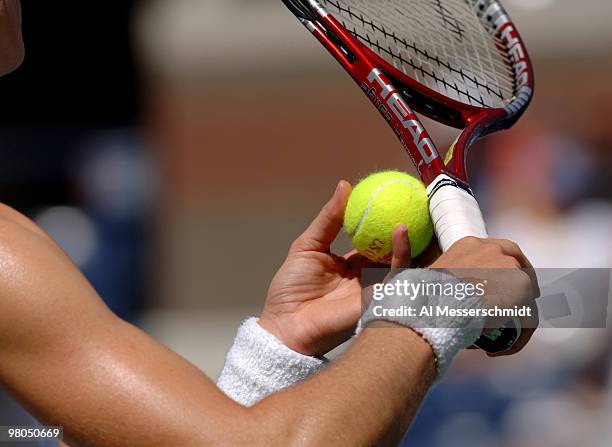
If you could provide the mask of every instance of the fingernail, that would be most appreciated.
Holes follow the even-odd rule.
[[[335,192],[334,190],[334,195],[338,194],[341,190],[343,186],[343,182],[344,181],[340,180],[336,187]]]

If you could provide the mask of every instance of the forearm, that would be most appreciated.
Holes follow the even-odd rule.
[[[429,345],[417,334],[410,329],[385,327],[365,329],[347,353],[311,379],[289,390],[273,395],[252,408],[260,414],[267,414],[266,419],[291,429],[290,438],[296,445],[395,445],[405,433],[424,397],[435,378],[436,372],[433,354]]]
[[[3,367],[3,382],[41,421],[65,426],[68,441],[71,446],[179,445],[237,445],[251,440],[265,442],[275,438],[278,445],[300,444],[300,440],[307,440],[309,445],[330,445],[381,444],[386,433],[393,432],[392,441],[396,441],[405,431],[434,376],[433,356],[428,345],[408,329],[367,329],[343,357],[312,379],[267,399],[252,408],[241,407],[226,397],[199,371],[137,330],[124,323],[106,321],[103,314],[99,326],[106,326],[104,340],[93,326],[91,338],[68,332],[65,338],[75,340],[70,348],[31,350],[22,356],[11,355],[9,364]]]
[[[138,445],[235,445],[250,439],[263,441],[276,438],[278,445],[300,444],[300,440],[308,440],[307,445],[380,445],[386,433],[393,433],[391,441],[396,442],[405,431],[435,374],[431,349],[416,334],[407,329],[367,329],[343,358],[310,380],[269,398],[252,408],[240,407],[218,391],[208,379],[181,358],[163,348],[135,329],[127,327],[109,328],[106,341],[96,348],[83,340],[83,352],[43,355],[36,353],[37,360],[22,358],[11,363],[17,373],[2,378],[9,388],[41,421],[65,426],[69,445],[113,446]]]
[[[23,355],[15,351],[3,356],[0,381],[42,423],[65,426],[66,441],[72,446],[127,446],[208,445],[237,444],[244,440],[247,432],[227,422],[242,420],[247,427],[249,419],[241,407],[224,396],[204,374],[179,356],[160,345],[139,330],[119,321],[109,323],[102,314],[100,326],[105,328],[103,332],[94,327],[89,334],[66,330],[65,341],[39,349],[22,344]]]
[[[431,349],[417,334],[405,329],[384,329],[364,331],[346,355],[322,370],[323,361],[293,352],[260,327],[254,319],[249,319],[239,330],[218,384],[227,395],[239,403],[249,406],[277,392],[256,407],[257,415],[264,409],[268,421],[277,421],[287,427],[305,427],[314,432],[304,436],[297,430],[290,434],[295,439],[321,439],[321,443],[332,438],[349,442],[352,435],[358,440],[375,438],[380,446],[384,432],[388,431],[393,441],[402,436],[430,383],[427,372],[420,371],[423,367],[427,370],[427,359],[431,359]],[[357,416],[359,411],[368,411],[368,428],[374,428],[374,433],[362,433],[361,426],[338,433],[335,427],[345,427],[346,421],[340,422],[322,415],[342,414],[340,419],[345,419],[346,415]],[[369,401],[385,394],[385,386],[393,389],[390,400],[383,402],[382,412],[373,418],[370,414],[371,405],[362,406],[362,401]],[[407,395],[400,393],[393,379],[395,373],[399,373],[399,384],[407,386]],[[360,383],[361,379],[375,378],[371,383]],[[399,398],[395,403],[399,406],[393,407],[392,398]],[[286,406],[291,406],[292,412],[287,415]],[[303,382],[310,375],[314,376],[310,380]],[[288,393],[278,393],[288,388]],[[370,421],[379,421],[378,426]],[[345,389],[337,385],[347,385]]]

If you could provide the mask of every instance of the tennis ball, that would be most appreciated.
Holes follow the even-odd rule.
[[[419,180],[405,173],[397,171],[383,171],[370,175],[359,182],[354,188],[348,202],[344,217],[344,228],[356,250],[371,260],[380,263],[390,263],[392,256],[392,233],[398,225],[405,224],[408,229],[412,257],[416,257],[426,249],[433,236],[433,226],[430,218],[428,200],[424,184]]]

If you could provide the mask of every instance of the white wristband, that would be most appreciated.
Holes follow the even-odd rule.
[[[272,394],[295,385],[321,369],[326,365],[328,359],[305,356],[290,349],[259,325],[257,319],[253,317],[245,321],[239,329],[233,345],[227,355],[225,364],[217,383],[218,387],[229,397],[244,406],[251,406]]]
[[[383,320],[399,324],[412,329],[420,334],[430,344],[436,358],[438,381],[442,378],[457,353],[461,350],[473,344],[481,334],[485,323],[485,318],[480,316],[463,316],[458,312],[456,316],[451,313],[449,316],[425,315],[408,316],[395,311],[401,309],[408,304],[418,311],[424,307],[458,309],[478,309],[482,307],[479,299],[475,297],[458,300],[453,296],[430,296],[422,293],[411,297],[396,295],[387,295],[380,301],[373,300],[363,315],[360,324],[360,329],[370,322]],[[388,281],[390,283],[406,281],[414,285],[430,283],[451,284],[459,284],[459,280],[451,275],[433,270],[423,269],[410,269],[401,272]],[[387,312],[382,316],[383,309],[391,312]]]

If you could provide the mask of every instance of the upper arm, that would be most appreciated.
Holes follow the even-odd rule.
[[[230,431],[228,421],[238,421],[246,410],[231,401],[202,373],[184,359],[161,345],[141,331],[113,315],[86,280],[59,247],[29,220],[8,208],[0,207],[0,382],[42,422],[64,426],[68,443],[92,445],[203,445],[238,436],[243,432],[238,424]]]

